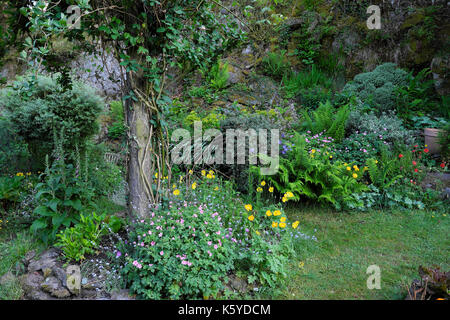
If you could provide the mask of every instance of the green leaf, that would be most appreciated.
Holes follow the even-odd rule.
[[[31,226],[31,230],[34,231],[38,231],[36,230],[42,229],[47,227],[47,222],[43,219],[45,218],[42,218],[35,220]]]
[[[82,204],[80,200],[81,199],[76,199],[78,200],[73,201],[72,206],[75,210],[80,211],[82,210]]]
[[[57,212],[57,207],[60,202],[60,200],[56,198],[51,200],[46,204],[55,212]]]
[[[36,208],[33,212],[36,214],[43,216],[52,216],[52,214],[48,209],[46,206],[40,206]]]

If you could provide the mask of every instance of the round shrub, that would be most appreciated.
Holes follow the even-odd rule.
[[[86,140],[98,131],[99,126],[96,120],[104,105],[102,98],[95,93],[94,89],[79,82],[74,82],[71,90],[65,90],[59,85],[54,77],[28,75],[30,76],[19,77],[12,85],[0,91],[0,109],[5,109],[5,116],[11,124],[15,132],[27,142],[34,156],[42,160],[44,155],[49,153],[53,148],[53,138],[54,132],[64,131],[64,147],[72,150],[77,143],[81,147]]]
[[[350,82],[345,85],[343,92],[356,95],[362,101],[367,102],[380,111],[386,111],[395,110],[396,106],[396,88],[402,87],[408,83],[408,73],[405,71],[399,68],[393,63],[386,63],[379,66],[370,72],[359,74]]]

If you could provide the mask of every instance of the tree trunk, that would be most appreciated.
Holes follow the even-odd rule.
[[[130,214],[136,217],[141,218],[148,216],[151,199],[149,192],[149,184],[152,180],[151,174],[152,160],[152,153],[148,150],[152,147],[149,145],[150,131],[150,112],[146,106],[142,101],[135,101],[131,99],[127,99],[125,105],[127,124],[129,128],[128,143],[129,149],[128,178],[129,194],[128,205]],[[127,87],[132,89],[132,86]]]

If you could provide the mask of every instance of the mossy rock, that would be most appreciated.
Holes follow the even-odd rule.
[[[425,21],[426,16],[422,10],[420,10],[406,18],[406,19],[400,27],[401,30],[404,30],[415,26]]]

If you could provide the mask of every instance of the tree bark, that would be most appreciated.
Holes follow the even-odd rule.
[[[151,131],[150,117],[151,117],[150,111],[142,101],[135,101],[131,99],[127,99],[125,103],[125,108],[127,123],[129,128],[128,143],[129,148],[128,179],[129,195],[128,204],[129,210],[131,215],[140,218],[144,218],[148,216],[151,199],[149,192],[149,184],[152,180],[151,174],[152,160],[152,155],[149,151],[150,147],[149,142]],[[133,88],[133,83],[128,83],[128,88]]]

